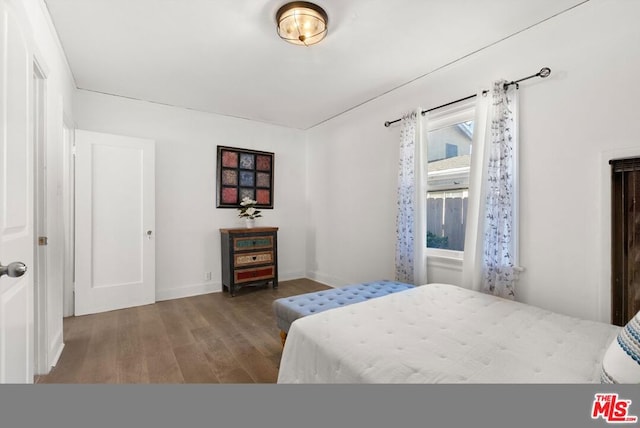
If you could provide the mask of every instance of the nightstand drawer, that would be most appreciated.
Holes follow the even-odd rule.
[[[270,279],[275,277],[275,266],[266,266],[264,267],[259,267],[247,269],[236,270],[234,273],[234,277],[235,283],[251,282],[252,281]]]
[[[234,250],[237,251],[258,249],[267,248],[273,248],[273,236],[249,236],[247,237],[235,237],[233,240]]]
[[[243,253],[239,253],[234,255],[234,266],[237,267],[249,266],[259,264],[264,264],[273,263],[274,259],[274,255],[273,251],[263,251],[261,252]]]

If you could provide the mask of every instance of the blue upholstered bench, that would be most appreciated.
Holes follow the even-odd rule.
[[[413,285],[389,280],[378,281],[356,284],[338,288],[309,293],[278,299],[273,302],[273,309],[276,317],[277,325],[281,331],[281,335],[283,345],[292,322],[299,318],[332,309],[368,300],[415,287]]]

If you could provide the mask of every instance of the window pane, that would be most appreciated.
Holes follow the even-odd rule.
[[[460,251],[464,251],[464,245],[468,195],[468,188],[455,191],[437,192],[427,192],[427,247]]]
[[[471,154],[471,147],[473,131],[473,120],[460,123],[428,132],[427,149],[428,163],[445,159],[467,155]]]
[[[466,225],[470,156],[472,147],[473,121],[466,121],[428,132],[427,137],[427,156],[428,160],[427,169],[427,247],[463,251]]]

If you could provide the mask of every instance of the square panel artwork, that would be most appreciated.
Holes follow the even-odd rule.
[[[274,153],[260,151],[221,146],[217,146],[217,208],[237,208],[243,198],[248,197],[257,201],[257,206],[261,208],[273,208],[273,193]]]

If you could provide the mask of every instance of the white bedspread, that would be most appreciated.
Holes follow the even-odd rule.
[[[617,326],[565,316],[535,307],[444,284],[431,284],[344,307],[330,310],[296,320],[289,331],[281,362],[278,383],[590,383],[599,382],[601,359],[607,347],[619,330]]]

